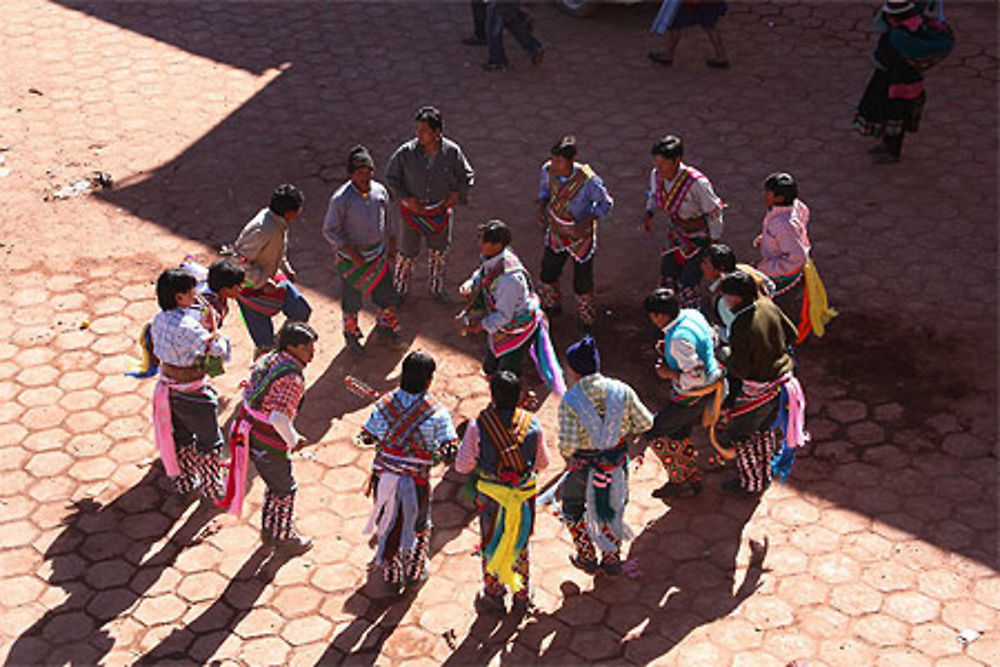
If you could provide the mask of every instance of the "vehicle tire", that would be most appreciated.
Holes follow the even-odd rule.
[[[556,0],[557,6],[564,12],[575,17],[582,17],[589,16],[596,12],[601,4],[599,0]]]

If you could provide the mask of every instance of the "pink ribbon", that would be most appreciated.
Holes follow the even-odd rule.
[[[788,447],[793,449],[805,445],[811,438],[805,429],[805,417],[806,399],[801,385],[795,376],[791,375],[784,384],[787,397],[788,420],[786,437]]]
[[[167,381],[161,377],[154,389],[153,396],[152,417],[155,442],[160,454],[163,465],[167,475],[172,478],[178,476],[180,472],[172,430],[171,410],[169,400],[170,387]]]
[[[231,514],[240,516],[246,491],[246,482],[249,464],[249,439],[252,423],[250,416],[242,415],[232,425],[230,435],[231,458],[229,466],[225,497],[220,501],[216,501],[217,506],[224,508]]]

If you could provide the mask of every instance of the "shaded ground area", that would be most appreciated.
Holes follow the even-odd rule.
[[[957,52],[928,75],[929,101],[921,131],[907,139],[902,164],[876,168],[848,126],[869,72],[871,7],[864,3],[734,3],[722,25],[734,68],[722,73],[704,68],[705,37],[687,34],[671,70],[647,63],[653,6],[608,7],[591,20],[571,20],[544,3],[532,9],[550,54],[537,70],[510,44],[513,71],[488,77],[478,67],[484,53],[458,44],[470,27],[464,3],[52,3],[16,0],[5,5],[0,147],[10,174],[0,179],[7,210],[0,247],[0,542],[2,652],[9,664],[241,661],[245,663],[574,663],[605,660],[686,665],[780,665],[798,657],[819,665],[1000,664],[996,515],[996,7],[984,1],[948,5],[960,37]],[[474,223],[493,216],[512,222],[521,254],[534,269],[542,252],[531,214],[538,166],[555,136],[572,131],[617,200],[613,220],[602,227],[598,263],[599,337],[606,371],[632,382],[651,406],[667,396],[652,372],[652,338],[639,310],[640,297],[654,282],[662,227],[651,237],[639,231],[651,139],[675,131],[728,203],[726,240],[746,259],[762,213],[760,182],[775,168],[793,171],[812,210],[815,257],[841,317],[798,354],[814,438],[788,485],[772,488],[756,506],[721,496],[714,475],[704,496],[669,507],[649,497],[662,473],[650,458],[635,470],[629,520],[639,533],[630,550],[639,578],[594,581],[569,567],[570,539],[550,513],[542,513],[532,550],[538,614],[520,623],[491,624],[471,612],[479,573],[471,511],[456,499],[458,479],[438,471],[431,581],[394,604],[373,599],[365,583],[371,550],[360,534],[371,504],[361,493],[371,456],[350,442],[368,408],[342,388],[345,372],[383,389],[392,386],[401,356],[375,344],[361,361],[343,353],[338,291],[319,224],[351,143],[367,143],[380,166],[409,134],[413,109],[430,101],[445,110],[446,133],[460,142],[478,171],[471,204],[459,212],[449,285],[474,268]],[[322,337],[300,426],[317,444],[297,461],[302,528],[318,539],[308,557],[278,562],[257,549],[261,491],[255,482],[245,520],[209,517],[172,505],[148,429],[149,385],[120,376],[139,326],[155,311],[150,284],[160,270],[190,251],[206,259],[287,179],[307,192],[306,222],[294,231],[292,254]],[[440,359],[435,391],[462,418],[474,415],[486,400],[478,368],[481,341],[453,336],[449,311],[421,295],[419,266],[416,293],[401,312],[410,339]],[[116,188],[62,201],[44,195],[99,168],[116,176]],[[225,327],[239,353],[218,387],[226,398],[235,396],[251,346],[236,317]],[[574,323],[568,317],[553,326],[560,349],[575,337]],[[555,400],[546,401],[541,417],[554,436]],[[966,648],[954,637],[969,628],[985,634]]]

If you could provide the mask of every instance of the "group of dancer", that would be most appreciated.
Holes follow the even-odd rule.
[[[658,333],[656,375],[671,384],[670,398],[654,415],[629,385],[602,374],[598,345],[591,335],[597,226],[615,203],[600,177],[577,157],[576,139],[564,135],[553,146],[541,169],[537,222],[546,229],[539,289],[512,248],[512,228],[495,219],[478,226],[480,265],[457,291],[465,305],[455,321],[461,335],[486,334],[487,348],[482,364],[492,398],[477,416],[457,429],[448,410],[430,392],[437,363],[427,352],[412,351],[403,358],[399,389],[378,398],[358,440],[375,448],[369,491],[375,504],[366,532],[376,535],[375,570],[389,595],[425,581],[431,530],[431,468],[441,461],[470,476],[468,488],[481,515],[483,588],[476,602],[483,612],[504,612],[504,592],[511,591],[514,611],[530,605],[528,544],[535,517],[538,473],[551,459],[523,369],[528,356],[559,403],[557,448],[567,466],[558,479],[563,517],[574,544],[573,565],[588,573],[621,574],[623,541],[632,536],[623,519],[628,497],[628,453],[644,442],[664,465],[667,481],[653,494],[664,499],[700,493],[703,481],[691,433],[698,422],[708,425],[710,442],[721,458],[736,461],[736,473],[722,488],[746,498],[762,494],[776,473],[786,475],[796,448],[805,443],[803,392],[794,375],[790,349],[829,317],[810,258],[807,209],[790,174],[773,174],[763,184],[767,214],[757,241],[763,257],[756,267],[738,264],[731,250],[721,243],[724,205],[705,176],[683,161],[683,143],[674,135],[655,141],[644,226],[649,231],[657,208],[666,214],[670,228],[660,263],[660,286],[646,296],[642,307]],[[144,334],[150,353],[146,376],[159,372],[153,407],[154,431],[165,469],[185,503],[201,495],[205,506],[241,514],[251,461],[265,485],[261,530],[263,543],[291,554],[305,553],[313,543],[296,529],[292,453],[306,442],[293,425],[306,388],[304,371],[314,356],[318,334],[307,322],[311,313],[287,257],[288,234],[303,209],[304,197],[296,187],[282,184],[219,260],[204,269],[190,261],[161,273],[156,288],[160,309]],[[415,114],[416,138],[400,146],[389,162],[386,187],[374,179],[374,161],[365,146],[354,147],[347,158],[348,180],[331,196],[322,231],[333,246],[341,284],[345,345],[353,354],[367,353],[357,317],[366,296],[377,306],[376,330],[394,348],[404,345],[396,310],[409,291],[413,263],[425,242],[429,250],[428,289],[437,302],[451,303],[444,276],[456,205],[465,200],[475,176],[460,147],[443,136],[441,112],[426,106]],[[254,361],[228,437],[219,428],[217,394],[210,381],[230,359],[230,344],[220,331],[232,300],[237,302],[255,346]],[[565,350],[565,375],[549,334],[549,320],[561,311],[559,277],[570,257],[582,338]],[[391,210],[394,200],[403,222],[399,244]],[[272,319],[281,311],[288,318],[275,336]],[[711,281],[703,304],[699,284],[703,276]],[[231,457],[222,462],[227,439]]]

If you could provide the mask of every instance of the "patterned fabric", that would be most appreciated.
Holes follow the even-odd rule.
[[[568,458],[578,450],[592,449],[587,432],[580,417],[563,401],[558,410],[559,440],[559,449],[563,456]],[[621,433],[636,433],[648,431],[653,422],[653,415],[642,403],[633,389],[627,387]],[[606,384],[611,381],[618,382],[599,374],[592,374],[580,379],[577,384],[599,413],[604,414],[606,407]]]
[[[196,307],[190,308],[177,308],[157,313],[150,324],[150,335],[153,345],[153,352],[160,362],[182,367],[196,366],[204,355],[208,354],[219,357],[226,361],[230,359],[230,345],[227,339],[206,329],[202,321],[202,310]]]
[[[212,501],[220,500],[224,494],[220,453],[216,451],[210,454],[195,453],[195,459],[194,464],[200,484],[200,490],[203,497]]]
[[[547,310],[559,306],[561,299],[561,290],[558,283],[540,283],[538,291],[542,308]]]
[[[273,317],[282,310],[288,288],[288,282],[284,278],[283,274],[278,274],[273,282],[269,282],[257,288],[245,287],[241,290],[237,298],[238,302],[250,310],[268,318]]]
[[[418,214],[400,203],[399,210],[402,218],[410,227],[419,232],[427,235],[439,233],[445,229],[451,221],[453,210],[449,207],[445,207],[443,202],[427,205],[429,211],[424,214]]]
[[[480,412],[477,422],[480,432],[497,450],[499,457],[496,469],[499,480],[504,478],[504,473],[512,473],[516,477],[508,481],[519,480],[530,469],[521,448],[531,429],[533,414],[517,407],[513,412],[509,425],[505,425],[496,409],[491,406]]]
[[[199,481],[197,465],[197,453],[194,446],[190,445],[177,448],[177,458],[180,469],[179,473],[174,479],[175,489],[177,493],[183,495],[191,492],[197,489],[199,485]]]
[[[500,356],[519,347],[530,338],[537,328],[540,314],[537,308],[537,297],[534,297],[536,307],[532,309],[532,301],[529,297],[528,306],[515,313],[508,323],[490,336],[489,340],[491,349],[496,356]],[[482,295],[486,303],[488,312],[496,309],[496,305],[493,301],[493,286],[501,275],[520,272],[527,277],[527,271],[523,266],[517,256],[512,253],[506,253],[503,261],[497,263],[482,279]]]
[[[442,294],[444,291],[444,283],[447,253],[444,251],[428,249],[429,277],[428,287],[431,294]]]
[[[296,534],[294,526],[294,505],[295,493],[282,496],[277,496],[266,490],[263,504],[261,531],[276,540],[287,540],[293,538]]]
[[[586,164],[576,164],[573,172],[565,182],[560,183],[553,170],[548,170],[550,199],[546,209],[549,224],[546,231],[545,244],[555,252],[568,251],[577,262],[585,262],[593,255],[596,248],[596,223],[591,234],[580,237],[574,237],[562,231],[576,222],[570,214],[569,207],[572,201],[595,175],[590,166]]]
[[[352,313],[343,312],[343,331],[346,337],[347,335],[354,336],[359,339],[363,336],[360,328],[358,315],[356,313],[352,314]]]
[[[408,292],[413,260],[398,253],[396,257],[396,262],[394,274],[394,286],[397,292],[401,296],[405,296]]]
[[[702,476],[698,466],[698,452],[689,438],[678,440],[664,436],[653,439],[649,444],[667,472],[669,484],[680,484],[687,481],[694,483],[701,481]]]
[[[448,411],[429,394],[413,394],[399,390],[380,399],[363,428],[365,434],[378,444],[379,450],[385,450],[425,459],[430,463],[434,453],[448,443],[457,443],[458,437]],[[421,412],[408,412],[411,407]]]
[[[661,254],[671,253],[679,266],[683,266],[695,255],[710,245],[711,241],[709,225],[709,218],[718,214],[724,206],[719,200],[714,211],[702,211],[701,217],[684,220],[679,213],[685,199],[691,191],[696,182],[702,182],[711,187],[707,178],[695,168],[682,164],[679,171],[672,181],[668,190],[663,179],[657,177],[653,198],[656,206],[666,212],[672,223],[668,231],[667,241],[661,250]],[[697,229],[683,228],[680,223],[694,223],[699,221],[701,224]]]
[[[393,308],[392,307],[378,309],[376,320],[376,326],[393,331],[400,331],[400,324]]]
[[[402,554],[405,566],[405,576],[408,583],[410,583],[418,581],[426,568],[428,563],[430,536],[431,530],[428,528],[415,533],[416,541],[414,549],[410,553],[403,552]]]
[[[737,469],[740,475],[741,486],[746,492],[756,493],[764,491],[771,484],[772,478],[771,460],[776,451],[777,437],[773,430],[767,429],[753,434],[749,439],[739,443],[735,443]]]
[[[577,558],[581,563],[598,563],[595,546],[588,533],[585,521],[579,519],[579,521],[568,523],[567,527],[571,535],[576,552]]]
[[[594,305],[594,299],[593,294],[577,294],[576,297],[578,317],[581,323],[585,326],[591,326],[596,318],[596,309]]]
[[[336,269],[341,278],[350,286],[368,297],[375,288],[387,274],[389,266],[387,253],[384,242],[380,240],[374,244],[360,248],[359,253],[363,260],[363,264],[357,264],[350,256],[345,253],[338,251]]]
[[[513,564],[512,569],[519,577],[523,587],[513,594],[513,601],[524,600],[530,598],[530,555],[528,545],[524,545]],[[487,568],[487,559],[484,554],[481,559],[484,585],[483,590],[484,594],[495,597],[503,597],[507,591],[507,587],[499,581],[496,575],[489,572]]]
[[[295,418],[304,393],[305,385],[301,363],[289,353],[283,351],[270,353],[260,358],[255,364],[244,391],[243,399],[246,405],[266,419],[273,410],[287,415],[290,419]],[[237,420],[248,419],[253,423],[249,435],[249,443],[252,449],[265,449],[287,454],[289,446],[270,423],[254,417],[244,409],[240,410]]]

